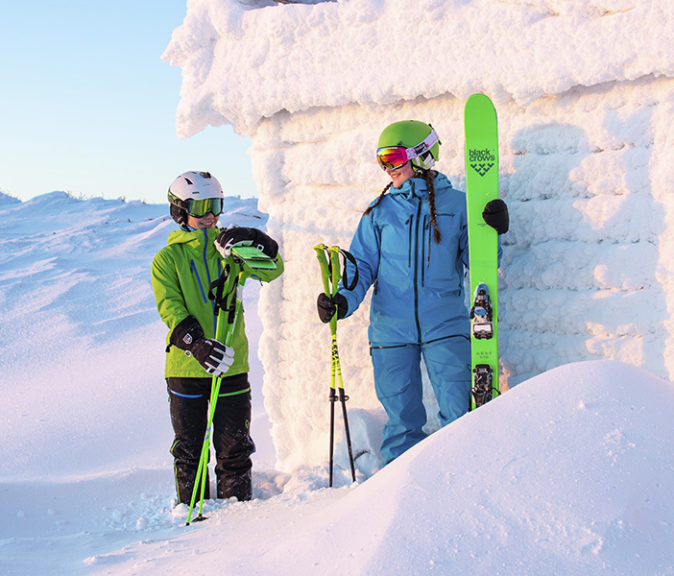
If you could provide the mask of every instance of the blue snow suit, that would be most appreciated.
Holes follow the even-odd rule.
[[[347,316],[353,313],[362,302],[370,286],[374,286],[371,302],[369,336],[377,397],[388,414],[381,451],[387,464],[426,436],[422,429],[426,422],[426,412],[422,402],[421,360],[423,356],[439,406],[440,422],[445,425],[467,412],[470,400],[470,358],[469,317],[464,300],[464,277],[468,264],[468,243],[465,193],[454,189],[445,175],[434,173],[436,220],[441,236],[439,244],[435,243],[426,183],[423,178],[413,177],[397,189],[393,187],[368,214],[361,218],[350,247],[358,266],[359,281],[351,292],[340,285],[339,292],[348,302]],[[353,279],[353,268],[347,274]]]

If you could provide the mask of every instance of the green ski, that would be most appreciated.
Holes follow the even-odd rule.
[[[499,371],[498,354],[498,245],[497,232],[485,223],[482,213],[486,204],[498,197],[498,139],[496,111],[490,99],[482,94],[474,94],[467,100],[464,111],[467,215],[469,242],[471,310],[471,362],[472,376],[471,409],[478,407],[499,394],[498,375]]]

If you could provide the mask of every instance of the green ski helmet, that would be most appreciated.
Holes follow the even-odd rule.
[[[413,167],[424,169],[430,169],[439,158],[439,147],[441,143],[437,134],[431,125],[420,121],[412,120],[406,120],[393,123],[386,127],[379,137],[377,153],[378,162],[384,170],[399,168],[411,159]]]

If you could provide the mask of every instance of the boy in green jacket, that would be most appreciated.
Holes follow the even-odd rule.
[[[171,450],[173,456],[178,503],[190,503],[206,429],[212,376],[222,377],[211,435],[216,457],[217,497],[248,500],[252,497],[251,456],[255,449],[249,430],[251,415],[251,398],[248,380],[248,345],[243,318],[237,320],[230,347],[214,339],[218,312],[208,297],[209,287],[220,275],[223,259],[228,257],[233,246],[254,246],[275,260],[276,269],[259,271],[255,278],[268,282],[279,276],[284,269],[276,241],[258,229],[234,227],[222,230],[216,227],[223,207],[223,193],[219,181],[208,172],[185,172],[170,185],[168,194],[171,216],[181,227],[169,235],[168,245],[158,252],[153,261],[151,273],[153,290],[159,314],[168,327],[165,373],[169,396],[171,420],[175,435]],[[207,481],[205,498],[210,498]]]

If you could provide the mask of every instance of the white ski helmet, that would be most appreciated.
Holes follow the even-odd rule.
[[[218,180],[208,172],[189,171],[182,174],[175,179],[168,189],[168,198],[170,205],[170,215],[181,226],[186,226],[188,214],[199,217],[211,212],[217,216],[222,212],[223,198],[222,188]]]

